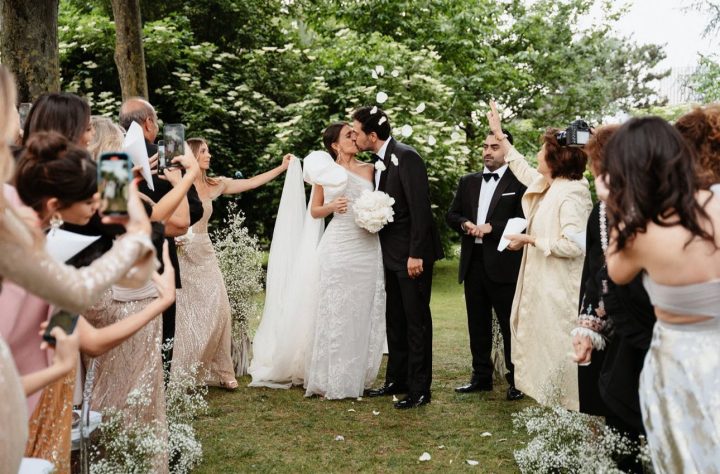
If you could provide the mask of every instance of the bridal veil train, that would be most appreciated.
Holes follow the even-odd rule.
[[[352,203],[365,189],[373,190],[373,183],[338,166],[326,152],[314,152],[304,159],[304,174],[298,160],[293,160],[287,172],[269,256],[265,305],[262,319],[253,342],[253,358],[249,370],[252,380],[250,386],[281,388],[304,384],[307,396],[315,394],[335,399],[359,396],[374,381],[380,365],[385,334],[385,296],[381,254],[378,236],[358,227],[351,211],[334,217],[323,235],[323,219],[314,219],[306,208],[303,181],[322,186],[326,202],[344,194]]]

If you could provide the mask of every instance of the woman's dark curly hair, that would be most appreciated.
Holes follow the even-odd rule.
[[[575,147],[562,146],[557,142],[556,134],[560,129],[548,128],[542,138],[545,148],[545,160],[550,170],[552,178],[565,178],[571,180],[578,180],[582,178],[586,168],[587,156],[581,148]]]
[[[686,245],[696,236],[715,244],[714,233],[710,219],[704,208],[696,199],[696,194],[700,187],[700,182],[695,170],[695,156],[679,132],[662,118],[652,116],[631,119],[615,132],[606,148],[604,161],[600,163],[602,172],[608,176],[609,195],[607,205],[610,227],[617,232],[617,251],[622,250],[636,234],[645,232],[649,221],[664,227],[681,225],[693,235]],[[702,225],[710,221],[712,230],[708,232]]]

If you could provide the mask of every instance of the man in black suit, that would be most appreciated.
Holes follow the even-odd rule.
[[[496,313],[503,337],[505,362],[509,372],[505,375],[510,386],[507,392],[508,401],[522,398],[523,394],[514,387],[513,369],[510,346],[510,315],[522,256],[522,252],[498,251],[497,247],[508,220],[515,217],[523,217],[521,199],[526,189],[507,167],[498,140],[489,132],[483,146],[484,171],[477,173],[469,174],[461,178],[453,201],[446,217],[447,225],[463,233],[459,271],[459,282],[464,284],[473,373],[469,383],[455,389],[461,393],[492,390],[493,365],[491,361],[492,337],[492,308]],[[503,129],[509,141],[513,141],[511,134]]]
[[[189,227],[202,218],[203,206],[194,185],[189,188],[186,199],[182,201],[175,212],[165,223],[165,234],[168,245],[170,259],[175,270],[176,282],[176,288],[181,288],[181,278],[177,253],[174,237],[186,234]],[[154,142],[159,132],[158,118],[154,107],[147,101],[137,96],[126,100],[121,106],[119,117],[120,125],[127,130],[133,122],[137,122],[142,128],[148,155],[152,156],[157,153],[158,147]],[[166,180],[160,179],[153,173],[153,191],[144,180],[140,183],[138,189],[156,203],[173,189],[173,185]],[[174,302],[163,314],[163,343],[174,339],[176,306]],[[172,359],[172,345],[164,344],[162,354],[165,368],[169,370]]]
[[[391,127],[386,114],[377,107],[361,107],[353,113],[353,126],[356,145],[360,151],[372,151],[376,162],[376,188],[394,198],[394,221],[386,225],[379,233],[384,261],[387,299],[386,314],[386,325],[389,353],[385,384],[379,389],[369,391],[367,396],[376,396],[407,393],[406,397],[394,404],[397,409],[413,408],[429,403],[432,372],[432,324],[430,302],[434,261],[444,257],[439,236],[432,215],[427,174],[424,162],[415,149],[397,141],[390,136]]]

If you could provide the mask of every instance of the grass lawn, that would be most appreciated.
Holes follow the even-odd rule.
[[[511,414],[534,403],[526,399],[518,402],[505,401],[506,383],[496,382],[495,391],[460,395],[454,392],[454,387],[469,380],[470,358],[463,293],[456,280],[457,260],[440,262],[435,269],[432,303],[434,330],[432,403],[418,409],[402,411],[394,409],[390,397],[357,400],[327,401],[316,398],[305,399],[301,389],[279,390],[247,387],[249,376],[239,379],[240,387],[235,393],[213,388],[209,393],[210,411],[195,423],[205,452],[203,462],[195,473],[265,472],[401,472],[424,471],[451,472],[472,470],[485,473],[502,473],[519,472],[511,452],[521,446],[524,437],[512,429]],[[428,463],[417,460],[424,451],[433,457]],[[480,463],[473,468],[465,460],[475,460]],[[384,375],[384,364],[377,381],[379,385]],[[335,441],[337,435],[343,436],[345,441]],[[492,436],[481,436],[488,431]]]

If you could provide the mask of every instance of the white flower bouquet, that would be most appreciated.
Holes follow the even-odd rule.
[[[372,191],[364,190],[359,199],[354,203],[353,208],[356,224],[362,228],[372,233],[376,233],[385,226],[388,222],[392,222],[394,213],[392,206],[396,201],[383,191]]]

